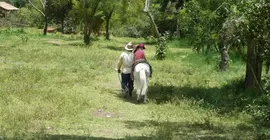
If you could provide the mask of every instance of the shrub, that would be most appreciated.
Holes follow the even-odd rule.
[[[158,60],[162,60],[166,58],[165,57],[167,52],[168,46],[166,44],[166,38],[164,37],[160,37],[158,40],[158,44],[156,46],[156,51],[155,56]]]

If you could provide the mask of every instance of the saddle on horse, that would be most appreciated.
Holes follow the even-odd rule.
[[[144,59],[140,59],[136,60],[132,67],[132,73],[133,73],[135,66],[140,63],[147,63],[145,64],[149,65],[150,71],[150,77],[152,77],[152,71],[153,73],[152,68],[152,67],[149,63],[149,62]]]

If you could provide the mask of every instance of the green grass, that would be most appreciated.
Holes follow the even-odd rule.
[[[230,140],[237,139],[250,140],[257,139],[259,130],[253,118],[245,110],[245,106],[249,104],[251,100],[243,91],[237,91],[241,85],[239,81],[243,78],[245,65],[238,61],[231,61],[229,72],[218,72],[216,68],[216,61],[217,55],[206,57],[195,53],[188,46],[185,40],[170,42],[168,56],[165,61],[159,61],[154,59],[155,50],[154,45],[147,45],[146,55],[153,66],[154,72],[149,84],[149,104],[135,104],[135,97],[131,100],[124,100],[120,95],[120,85],[117,74],[114,70],[118,58],[125,44],[130,41],[138,43],[146,41],[142,39],[112,37],[112,41],[107,41],[102,38],[96,38],[91,47],[85,47],[82,43],[82,35],[73,35],[49,34],[45,36],[40,35],[40,31],[33,29],[20,30],[16,29],[2,29],[0,33],[0,134],[1,139],[78,139],[109,140],[123,139],[132,140],[181,140],[189,140],[196,139],[209,140],[226,139]]]

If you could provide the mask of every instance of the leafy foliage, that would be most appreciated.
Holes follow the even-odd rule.
[[[216,47],[219,41],[218,40],[218,35],[224,21],[228,15],[229,13],[228,8],[229,4],[223,3],[221,2],[223,1],[191,1],[186,4],[185,9],[181,14],[182,20],[180,20],[182,24],[182,29],[185,35],[189,38],[190,38],[191,43],[196,51],[202,51],[207,53],[210,50],[218,50],[214,47]]]
[[[270,38],[269,32],[270,28],[270,5],[269,1],[263,0],[246,0],[236,1],[230,0],[208,1],[196,0],[198,1],[191,1],[187,3],[186,8],[181,14],[182,18],[182,29],[190,40],[195,50],[208,53],[208,50],[217,50],[221,46],[225,46],[228,48],[233,48],[230,50],[236,50],[241,56],[246,63],[246,67],[245,88],[253,88],[258,89],[262,93],[266,87],[263,87],[261,79],[262,73],[262,64],[264,60],[268,66]],[[268,110],[265,108],[269,108],[269,100],[268,96],[262,95],[264,97],[257,96],[257,98],[254,102],[254,104],[250,104],[250,110],[257,118],[259,120],[263,122],[268,121],[270,115]],[[254,90],[252,94],[256,93]]]
[[[166,37],[159,37],[158,40],[156,47],[156,51],[155,56],[158,60],[163,60],[165,59],[168,48],[167,44],[166,43]]]
[[[66,18],[69,13],[69,12],[72,8],[72,0],[49,0],[48,2],[48,6],[49,5],[47,9],[48,13],[48,15],[52,20],[56,20],[54,21],[59,24],[60,22],[61,26],[61,30],[63,34],[64,32],[64,22]]]

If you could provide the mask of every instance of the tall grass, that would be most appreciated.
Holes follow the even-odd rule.
[[[247,113],[246,107],[253,100],[252,96],[247,96],[247,92],[241,90],[241,79],[243,79],[245,66],[241,61],[232,61],[228,72],[219,73],[216,68],[216,55],[209,56],[199,55],[192,51],[185,40],[170,42],[168,56],[165,61],[159,61],[154,58],[155,50],[154,45],[146,44],[146,55],[154,70],[153,77],[150,81],[149,90],[149,103],[144,105],[134,104],[135,98],[131,100],[125,100],[120,97],[119,90],[120,86],[117,74],[114,70],[118,58],[125,44],[131,41],[137,43],[146,42],[142,39],[112,37],[112,41],[106,41],[102,37],[96,38],[91,47],[85,47],[82,43],[82,37],[78,35],[69,36],[58,34],[49,34],[45,36],[40,35],[40,31],[33,29],[2,29],[0,33],[0,114],[0,137],[4,139],[87,139],[102,140],[125,139],[135,140],[144,139],[160,140],[197,139],[248,139],[267,138],[259,134],[257,125],[252,116]]]

